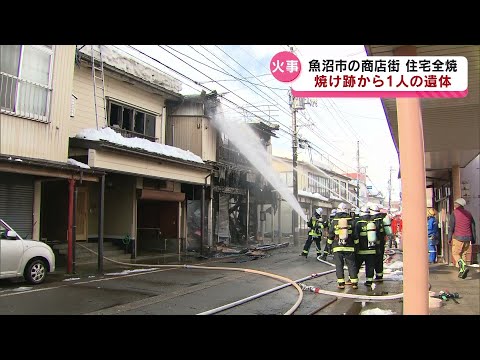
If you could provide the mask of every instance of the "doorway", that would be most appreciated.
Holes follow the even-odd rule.
[[[174,253],[178,253],[178,221],[179,203],[171,201],[139,200],[137,204],[137,239],[138,237],[137,250],[139,255],[151,252]]]
[[[88,192],[86,187],[77,187],[77,203],[75,220],[76,222],[76,241],[87,241],[88,235]]]

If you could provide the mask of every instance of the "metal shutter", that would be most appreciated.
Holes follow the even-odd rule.
[[[33,176],[4,173],[0,173],[0,217],[5,221],[23,238],[32,238],[33,211],[34,185]]]

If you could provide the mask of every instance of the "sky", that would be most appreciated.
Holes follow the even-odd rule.
[[[306,67],[313,57],[339,57],[350,58],[366,56],[364,45],[130,45],[113,45],[114,50],[122,50],[138,60],[141,60],[170,75],[182,82],[182,95],[197,95],[204,89],[207,93],[215,89],[222,97],[225,115],[238,118],[251,119],[256,116],[280,126],[280,130],[272,141],[272,150],[274,155],[292,157],[292,117],[289,105],[289,83],[283,83],[275,79],[270,71],[270,62],[274,55],[281,51],[288,51],[292,48],[301,61],[302,66]],[[299,160],[307,160],[311,157],[321,160],[334,163],[345,172],[356,172],[357,166],[356,154],[359,141],[360,167],[365,171],[374,191],[381,191],[387,198],[388,194],[388,183],[391,166],[392,190],[392,200],[398,200],[401,186],[397,176],[399,167],[398,158],[381,102],[379,98],[312,98],[307,100],[306,109],[297,113],[298,137],[312,144],[310,148],[299,149]]]

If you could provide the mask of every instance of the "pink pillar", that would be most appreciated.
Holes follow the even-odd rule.
[[[428,287],[429,279],[427,229],[426,212],[426,180],[423,130],[420,102],[420,98],[396,98],[397,110],[401,176],[402,192],[403,244],[403,288],[404,294],[403,315],[429,315],[429,300]],[[416,56],[416,50],[415,46],[402,46],[394,50],[394,56]]]

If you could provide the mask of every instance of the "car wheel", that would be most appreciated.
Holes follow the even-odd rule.
[[[47,272],[47,269],[44,261],[39,259],[37,259],[28,263],[25,269],[24,276],[27,282],[31,284],[39,284],[41,283],[45,280]]]

